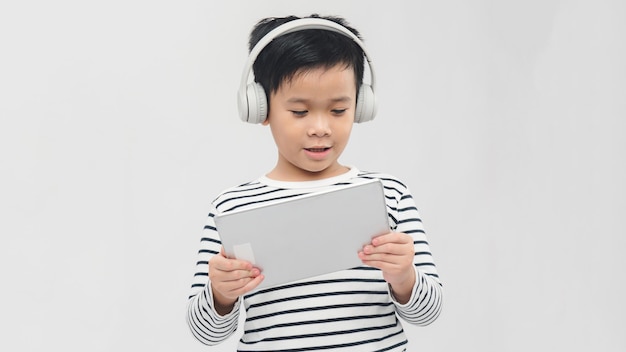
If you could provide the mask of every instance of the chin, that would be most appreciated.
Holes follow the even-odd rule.
[[[331,174],[338,170],[341,170],[341,166],[335,168],[332,166],[313,166],[311,167],[305,168],[301,168],[301,170],[310,174],[320,176],[320,175]]]

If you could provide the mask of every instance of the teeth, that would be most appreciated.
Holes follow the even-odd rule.
[[[328,148],[308,148],[307,150],[314,152],[322,152],[326,150]]]

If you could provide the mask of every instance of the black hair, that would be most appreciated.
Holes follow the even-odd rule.
[[[253,64],[253,70],[256,82],[262,85],[268,98],[279,89],[282,83],[290,81],[297,74],[305,71],[322,67],[329,68],[342,63],[348,68],[353,68],[355,75],[355,81],[357,92],[362,82],[364,73],[364,53],[361,47],[351,38],[343,34],[323,29],[308,29],[289,33],[277,37],[262,50]],[[300,18],[295,16],[278,18],[267,18],[258,22],[250,34],[249,48],[250,52],[258,42],[270,31],[283,24]],[[349,26],[344,18],[328,16],[321,17],[315,13],[307,18],[320,18],[336,22],[344,27],[361,39],[359,32],[355,29]]]

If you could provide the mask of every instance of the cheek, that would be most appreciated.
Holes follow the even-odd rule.
[[[344,144],[347,143],[348,140],[350,136],[353,124],[351,123],[349,124],[343,125],[341,126],[336,130],[338,135],[342,139]]]
[[[297,135],[294,128],[290,128],[283,126],[279,128],[273,128],[272,131],[276,144],[282,149],[288,148],[289,149],[298,148],[299,144]]]

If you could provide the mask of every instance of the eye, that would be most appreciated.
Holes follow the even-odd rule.
[[[338,116],[342,116],[340,115],[346,114],[344,113],[348,110],[346,109],[335,109],[331,110],[332,114]]]
[[[307,115],[308,111],[306,110],[290,110],[294,116],[299,117],[303,117]]]

